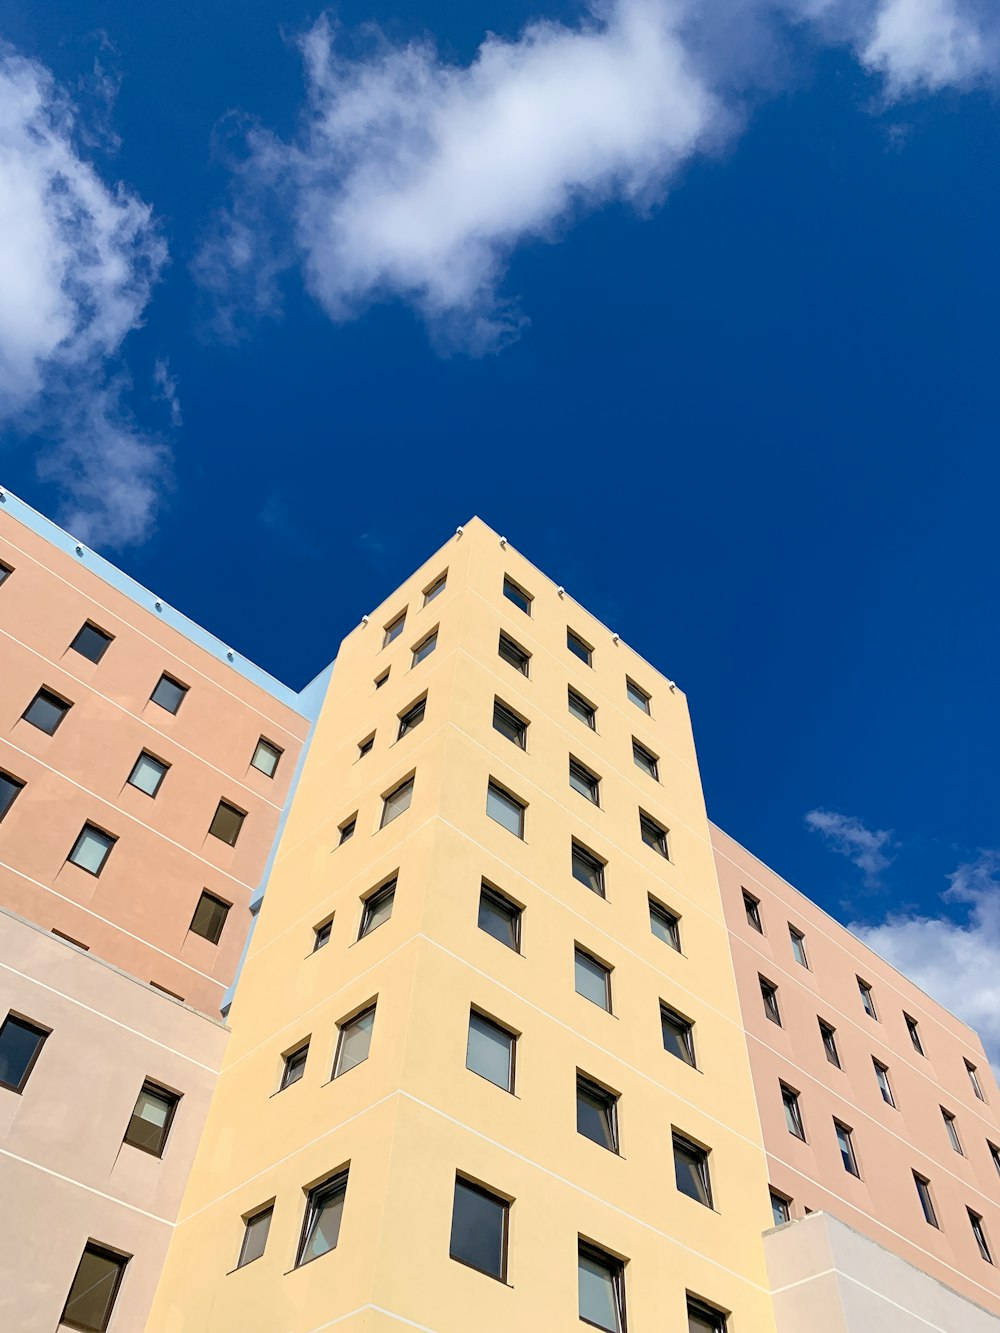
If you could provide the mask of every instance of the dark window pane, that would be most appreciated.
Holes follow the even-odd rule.
[[[501,632],[499,638],[498,655],[524,675],[528,676],[529,668],[530,654],[505,633]]]
[[[93,826],[88,824],[84,826],[69,855],[68,860],[82,869],[96,876],[101,873],[116,839]]]
[[[2,562],[0,562],[0,584],[3,584],[13,571],[12,567],[9,566]]]
[[[413,650],[412,661],[412,666],[416,666],[431,654],[435,650],[437,641],[437,630],[429,635]]]
[[[913,1176],[922,1210],[926,1223],[938,1228],[938,1223],[928,1180],[914,1172]]]
[[[911,1041],[915,1050],[921,1055],[925,1054],[920,1036],[917,1022],[911,1016],[903,1014]]]
[[[22,718],[49,735],[53,735],[72,705],[46,689],[41,689],[28,706]]]
[[[585,698],[570,687],[568,691],[568,704],[569,712],[592,729],[596,729],[596,709]]]
[[[142,1087],[124,1136],[124,1142],[158,1156],[162,1155],[179,1097],[147,1081]]]
[[[151,700],[172,714],[176,714],[189,688],[164,672],[151,695]]]
[[[405,623],[405,611],[388,624],[384,630],[383,647],[387,646],[401,634]]]
[[[572,871],[573,877],[600,896],[605,897],[605,883],[604,866],[602,862],[585,848],[574,840],[572,844]]]
[[[652,933],[675,949],[680,951],[679,918],[661,905],[650,899],[649,903],[650,921]]]
[[[201,936],[213,944],[218,944],[231,905],[204,890],[200,898],[191,922],[190,928],[192,932]]]
[[[70,645],[72,649],[94,663],[98,663],[101,659],[114,637],[90,622],[86,622],[81,628]]]
[[[506,1262],[507,1202],[474,1185],[456,1178],[450,1246],[451,1257],[500,1280],[506,1279]]]
[[[283,1090],[300,1080],[304,1075],[310,1043],[306,1042],[295,1050],[284,1057],[283,1069],[279,1090]]]
[[[726,1333],[727,1327],[727,1316],[695,1299],[689,1298],[687,1307],[688,1319],[688,1333]]]
[[[986,1099],[979,1080],[976,1066],[972,1065],[967,1059],[964,1062],[975,1094],[979,1100],[985,1102]]]
[[[225,801],[220,801],[208,832],[230,846],[235,846],[247,814]]]
[[[261,1257],[264,1253],[273,1211],[273,1204],[245,1219],[245,1230],[237,1267],[241,1267]]]
[[[24,782],[4,772],[0,772],[0,820],[6,815],[18,794],[24,786]]]
[[[770,1194],[770,1198],[772,1209],[772,1216],[775,1226],[780,1225],[790,1220],[790,1205],[788,1200],[772,1191]]]
[[[524,805],[491,781],[488,786],[487,803],[487,815],[518,837],[523,838],[524,830]]]
[[[571,630],[567,629],[567,646],[569,650],[588,666],[592,665],[592,648],[581,638]]]
[[[800,1108],[798,1093],[782,1084],[781,1089],[786,1125],[790,1133],[802,1140],[806,1139]]]
[[[580,1241],[578,1263],[578,1286],[580,1319],[610,1333],[624,1333],[625,1324],[623,1267],[620,1261],[589,1245]]]
[[[363,757],[369,753],[373,747],[375,736],[374,732],[360,742],[358,746],[358,758]]]
[[[347,1185],[347,1172],[340,1175],[309,1192],[301,1239],[296,1259],[297,1267],[334,1249],[337,1245]]]
[[[748,923],[758,932],[763,933],[762,922],[759,907],[759,902],[744,890],[743,896],[744,906]]]
[[[841,1064],[835,1036],[835,1030],[819,1019],[819,1025],[826,1055],[830,1063],[840,1068]]]
[[[532,598],[529,594],[512,580],[505,576],[503,584],[503,595],[526,614],[530,614],[530,610]]]
[[[481,889],[478,918],[478,927],[515,951],[519,951],[521,909],[501,895],[483,885]]]
[[[409,778],[383,799],[383,809],[380,824],[383,828],[408,809],[411,803],[415,779]]]
[[[577,993],[587,998],[600,1007],[610,1012],[611,1008],[610,991],[610,969],[580,948],[575,948],[575,988]]]
[[[860,994],[865,1011],[869,1016],[877,1021],[877,1015],[872,994],[871,987],[859,978],[857,978]]]
[[[644,746],[637,741],[633,739],[633,753],[634,763],[643,771],[655,780],[658,780],[658,761],[656,756]]]
[[[569,765],[569,783],[572,788],[597,805],[599,799],[599,778],[585,766],[570,756]]]
[[[627,677],[626,682],[628,699],[635,705],[640,708],[646,713],[650,713],[650,696],[631,680]]]
[[[332,919],[314,927],[314,935],[313,952],[323,947],[329,942],[331,936],[333,920]]]
[[[424,605],[426,605],[440,594],[444,590],[447,580],[447,574],[442,574],[430,585],[425,589],[423,597]]]
[[[836,1136],[844,1167],[851,1175],[860,1176],[854,1149],[851,1129],[835,1121]]]
[[[139,756],[128,778],[128,783],[150,797],[155,797],[170,766],[144,750]]]
[[[60,1321],[86,1333],[104,1333],[108,1326],[124,1271],[130,1256],[121,1255],[90,1242],[85,1248],[72,1283]]]
[[[0,1085],[18,1092],[22,1091],[48,1034],[45,1030],[37,1027],[26,1020],[9,1013],[0,1027]]]
[[[782,1023],[779,1007],[777,988],[770,982],[764,978],[759,976],[759,983],[765,1014],[768,1019],[781,1027]]]
[[[333,1077],[337,1077],[349,1071],[367,1059],[369,1055],[376,1007],[372,1006],[344,1024],[340,1028],[333,1072]]]
[[[668,857],[667,831],[649,816],[640,811],[640,828],[643,842],[664,857]]]
[[[262,737],[258,741],[250,765],[268,777],[273,777],[281,756],[283,752],[281,748]]]
[[[399,726],[397,736],[397,740],[402,738],[420,724],[424,718],[426,707],[426,698],[422,698],[405,711],[399,715]]]
[[[354,834],[356,830],[356,816],[350,819],[340,826],[339,831],[339,841],[338,845],[342,844],[349,840]]]
[[[809,967],[805,946],[804,934],[793,927],[789,926],[790,939],[794,958],[803,967]]]
[[[986,1236],[982,1217],[967,1207],[967,1211],[975,1240],[981,1256],[985,1261],[992,1264],[993,1260]]]
[[[506,738],[524,750],[526,744],[526,737],[527,725],[523,719],[499,700],[495,698],[493,714],[493,728]]]
[[[513,1091],[513,1072],[515,1039],[512,1033],[473,1010],[470,1015],[467,1051],[467,1068],[509,1092]]]
[[[708,1166],[708,1154],[696,1145],[678,1135],[673,1136],[673,1147],[676,1185],[678,1190],[694,1200],[712,1208],[712,1197]]]
[[[362,938],[372,932],[391,917],[397,881],[393,880],[366,899],[364,905],[358,939]]]
[[[666,1006],[661,1006],[661,1026],[664,1049],[690,1065],[695,1067],[693,1024],[680,1014]]]
[[[582,1076],[577,1077],[577,1132],[613,1152],[618,1153],[616,1104],[617,1100],[614,1094]]]

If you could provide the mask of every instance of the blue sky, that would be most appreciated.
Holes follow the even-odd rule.
[[[688,691],[712,817],[840,919],[866,924],[879,948],[1000,1043],[996,665],[999,149],[1000,24],[995,5],[966,0],[610,0],[595,13],[577,4],[348,2],[327,13],[297,4],[0,3],[0,431],[5,483],[281,679],[300,686],[331,657],[339,637],[466,518],[477,512]]]

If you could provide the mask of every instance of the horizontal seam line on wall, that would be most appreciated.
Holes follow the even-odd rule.
[[[159,1216],[126,1201],[104,1192],[34,1161],[0,1147],[1,1155],[46,1175],[62,1181],[105,1200],[170,1228],[174,1228],[176,1224],[168,1219]]]

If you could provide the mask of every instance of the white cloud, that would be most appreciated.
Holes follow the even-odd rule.
[[[140,540],[150,529],[167,460],[162,446],[138,433],[121,405],[119,387],[125,380],[108,371],[115,366],[125,336],[139,324],[167,252],[153,225],[150,208],[119,185],[110,188],[79,152],[75,110],[43,67],[0,46],[0,422],[45,444],[39,448],[39,471],[73,492],[61,517],[75,520],[80,538],[118,546]]]
[[[892,832],[888,830],[869,830],[859,818],[821,809],[816,809],[806,813],[805,822],[808,828],[821,834],[837,852],[846,857],[863,872],[866,882],[873,885],[882,871],[888,867],[892,859],[886,850],[893,847]]]
[[[889,93],[897,96],[922,90],[937,91],[947,86],[961,87],[974,83],[997,71],[996,33],[990,36],[971,8],[963,8],[954,0],[884,0],[877,11],[871,38],[861,52],[862,63],[886,76]]]
[[[177,429],[182,425],[182,414],[178,395],[176,378],[171,374],[167,357],[158,357],[154,364],[153,378],[156,394],[166,405],[169,414],[170,424]]]
[[[976,861],[962,865],[950,876],[951,886],[942,897],[948,902],[969,907],[964,923],[948,917],[889,915],[883,923],[873,926],[854,923],[849,927],[871,948],[978,1032],[994,1067],[1000,1076],[1000,851],[983,851]]]

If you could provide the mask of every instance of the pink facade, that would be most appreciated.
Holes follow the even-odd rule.
[[[723,832],[713,827],[712,834],[773,1190],[788,1201],[791,1217],[822,1209],[995,1314],[1000,1311],[1000,1173],[990,1145],[1000,1147],[999,1093],[979,1037]],[[969,1212],[978,1217],[993,1263],[982,1256]],[[927,1220],[914,1172],[922,1178],[936,1225]],[[785,1101],[795,1096],[804,1140],[795,1133],[796,1111]],[[974,1067],[984,1100],[977,1096],[968,1066]],[[874,1016],[867,1013],[861,983],[868,988]],[[858,1175],[847,1168],[853,1150]]]

